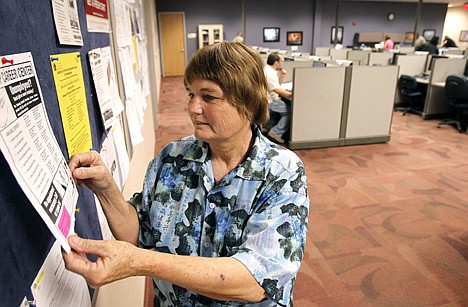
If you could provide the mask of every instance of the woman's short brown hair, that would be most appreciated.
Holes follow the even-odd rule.
[[[237,109],[240,113],[245,115],[252,122],[258,124],[264,124],[268,121],[269,115],[268,111],[267,88],[266,78],[263,69],[264,63],[260,56],[252,49],[244,44],[232,42],[223,42],[212,45],[206,46],[196,51],[189,63],[185,72],[184,82],[185,86],[191,83],[196,79],[204,79],[209,80],[215,83],[221,88],[224,93],[226,100]]]

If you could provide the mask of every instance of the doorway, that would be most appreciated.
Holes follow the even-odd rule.
[[[163,72],[163,76],[181,76],[184,74],[186,66],[185,30],[185,18],[184,13],[174,13],[159,13],[159,27],[161,42],[162,59],[163,63],[162,68]]]

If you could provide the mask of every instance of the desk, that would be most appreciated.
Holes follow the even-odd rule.
[[[445,92],[445,81],[448,75],[453,74],[463,74],[467,59],[436,58],[433,64],[430,77],[428,79],[424,79],[416,77],[418,83],[427,85],[423,111],[422,116],[423,119],[441,118],[450,113],[452,113],[446,101]]]
[[[429,77],[425,77],[415,76],[417,83],[420,84],[428,85],[429,83]]]
[[[445,82],[431,82],[431,77],[424,78],[416,76],[416,80],[418,84],[423,85],[421,90],[424,95],[424,103],[421,116],[424,119],[440,118],[442,115],[450,113],[450,109],[448,107],[446,103],[445,90]]]
[[[293,87],[293,83],[292,81],[290,82],[285,82],[281,84],[281,88],[287,91],[292,92]]]
[[[425,119],[439,118],[447,114],[452,113],[448,106],[446,102],[445,89],[445,82],[432,82],[426,81],[427,86],[426,95],[423,112],[422,114],[422,118]]]

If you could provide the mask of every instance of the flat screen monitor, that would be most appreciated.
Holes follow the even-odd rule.
[[[266,27],[264,28],[263,29],[263,42],[279,42],[280,40],[280,28],[278,27]]]
[[[326,63],[325,62],[317,61],[313,61],[312,67],[326,67]]]

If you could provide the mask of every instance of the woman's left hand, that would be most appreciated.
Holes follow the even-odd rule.
[[[114,281],[122,279],[127,277],[136,275],[133,265],[138,248],[131,244],[123,241],[110,240],[102,241],[83,239],[75,235],[68,237],[68,241],[72,249],[70,253],[62,252],[66,268],[71,271],[81,275],[86,279],[90,287],[96,288]],[[86,254],[93,254],[98,256],[96,262],[92,262],[87,258]]]

